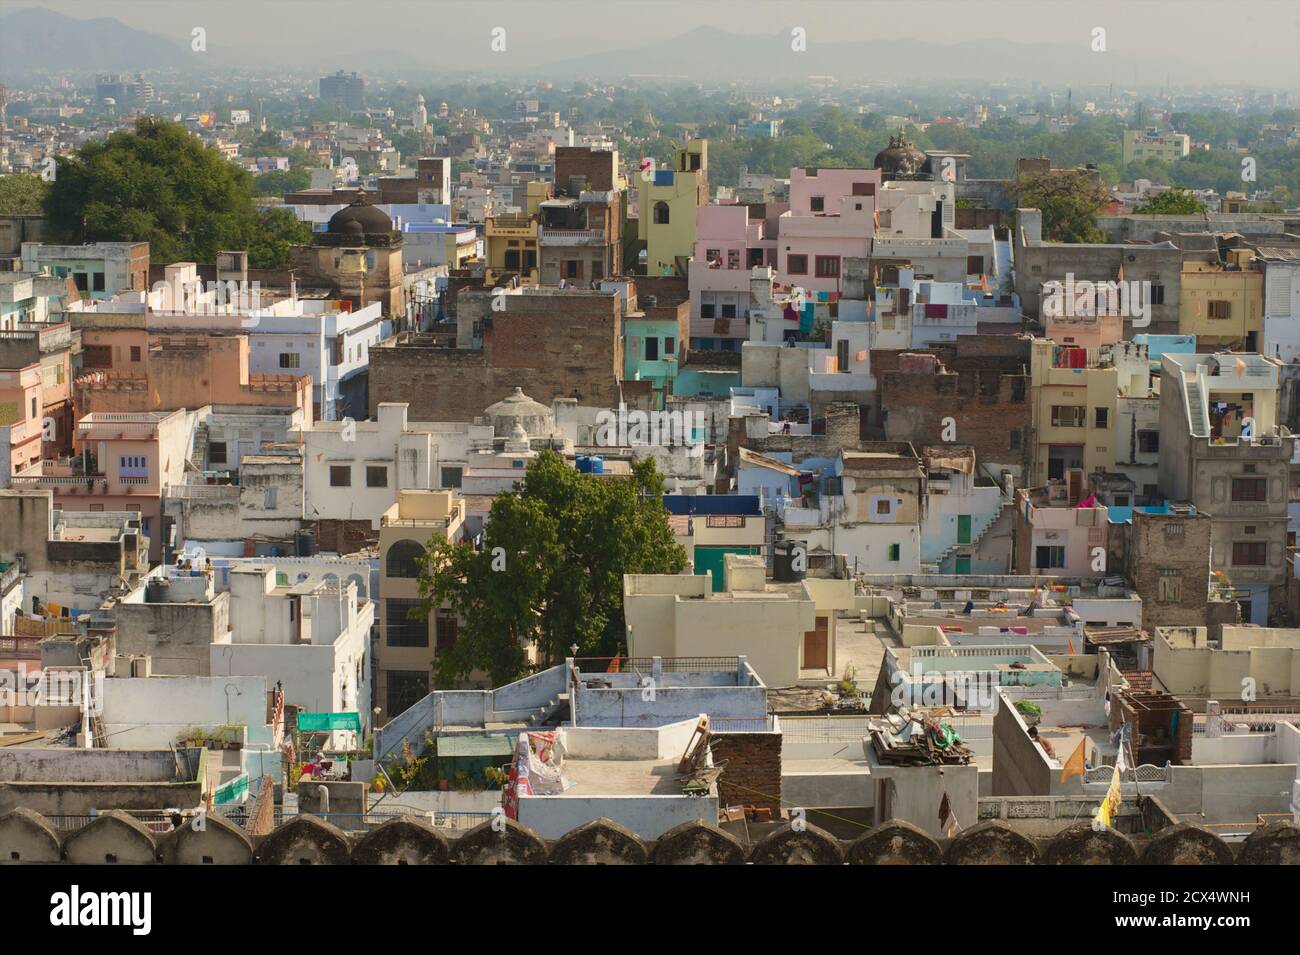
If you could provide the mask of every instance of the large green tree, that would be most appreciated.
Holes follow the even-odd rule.
[[[1045,239],[1070,243],[1093,243],[1106,241],[1105,233],[1097,226],[1097,217],[1111,199],[1105,186],[1093,181],[1089,174],[1081,170],[1070,170],[1020,175],[1011,183],[1010,191],[1017,208],[1031,208],[1040,210],[1043,218],[1043,235]]]
[[[39,215],[42,210],[42,202],[49,185],[39,176],[31,174],[0,176],[0,215]]]
[[[1195,195],[1189,191],[1180,189],[1170,189],[1151,196],[1133,209],[1138,214],[1187,215],[1199,214],[1205,212],[1205,207]]]
[[[55,239],[75,243],[99,241],[149,241],[152,261],[163,264],[186,260],[211,263],[219,250],[248,249],[250,265],[256,268],[282,268],[288,265],[288,246],[309,241],[310,227],[284,215],[260,212],[256,207],[251,176],[177,124],[149,116],[139,119],[133,132],[116,132],[102,142],[88,142],[71,156],[59,158],[55,178],[43,204]]]
[[[435,665],[438,685],[450,686],[476,669],[488,672],[496,686],[518,678],[526,671],[525,647],[533,646],[547,662],[563,659],[577,643],[580,655],[614,654],[625,635],[622,597],[624,573],[678,573],[686,565],[685,551],[675,542],[662,501],[663,480],[651,458],[635,464],[631,481],[578,473],[554,452],[544,451],[529,469],[520,492],[499,495],[493,503],[481,548],[434,539],[428,545],[419,582],[424,616],[446,605],[463,619],[455,646],[438,656]]]

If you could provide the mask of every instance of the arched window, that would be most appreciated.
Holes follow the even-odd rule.
[[[669,224],[670,218],[669,208],[668,203],[662,200],[655,203],[653,210],[653,220],[654,224]]]
[[[419,576],[420,570],[420,560],[425,554],[423,546],[412,540],[402,540],[393,544],[389,549],[387,555],[386,572],[388,577],[403,578],[415,578]]]

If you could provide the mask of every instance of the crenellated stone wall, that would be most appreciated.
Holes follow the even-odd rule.
[[[59,832],[38,814],[22,807],[0,817],[0,864],[74,864],[291,865],[400,864],[414,865],[549,864],[698,864],[827,865],[948,864],[952,865],[1121,864],[1203,865],[1210,864],[1300,864],[1300,826],[1282,821],[1254,831],[1242,844],[1230,845],[1204,827],[1184,822],[1164,828],[1149,837],[1130,837],[1114,830],[1094,831],[1088,822],[1074,823],[1049,838],[1032,839],[999,820],[984,821],[948,839],[936,840],[909,823],[896,821],[868,830],[852,841],[838,839],[815,826],[780,825],[749,845],[716,827],[698,821],[686,823],[649,842],[604,818],[589,822],[552,841],[511,820],[487,822],[460,835],[436,829],[420,816],[397,817],[362,834],[348,833],[313,815],[298,815],[265,835],[252,835],[217,814],[209,814],[202,832],[187,826],[161,836],[124,813],[110,810],[76,831]]]

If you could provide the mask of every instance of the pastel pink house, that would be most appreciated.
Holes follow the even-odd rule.
[[[763,206],[727,204],[702,206],[697,210],[696,240],[688,271],[691,318],[691,337],[693,341],[703,338],[745,340],[748,336],[748,320],[751,301],[750,286],[753,269],[774,265],[777,249],[776,238],[768,238],[766,219],[753,215],[765,211]]]
[[[791,170],[789,211],[780,217],[777,241],[777,281],[783,285],[798,287],[815,292],[840,293],[844,259],[869,257],[875,225],[876,195],[881,185],[881,171],[872,169],[805,169],[796,167]]]

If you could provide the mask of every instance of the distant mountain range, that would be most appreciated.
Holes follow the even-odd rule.
[[[936,44],[918,40],[890,38],[839,41],[809,34],[806,53],[792,51],[791,34],[741,35],[710,27],[702,27],[640,49],[605,52],[561,60],[531,71],[559,77],[582,74],[595,76],[660,75],[716,80],[799,79],[811,76],[832,76],[839,80],[935,82],[965,80],[1027,82],[1037,79],[1054,85],[1063,82],[1128,85],[1137,81],[1149,84],[1162,83],[1166,74],[1151,67],[1149,54],[1093,53],[1085,42],[1073,45],[1033,45],[997,40],[972,41],[955,44]],[[1190,63],[1177,68],[1183,80],[1192,81],[1201,76]]]
[[[114,18],[77,19],[41,8],[27,8],[0,16],[0,73],[14,73],[35,69],[87,71],[138,71],[185,67],[193,64],[188,48],[161,36],[129,27]]]
[[[788,82],[826,75],[842,81],[904,81],[927,85],[963,81],[1092,85],[1123,87],[1212,82],[1212,64],[1154,55],[1150,49],[1093,53],[1085,36],[1070,44],[1029,44],[998,40],[977,40],[948,45],[882,36],[868,40],[838,40],[813,33],[808,36],[808,52],[793,52],[789,33],[739,35],[713,27],[698,27],[672,38],[636,47],[634,34],[626,34],[629,48],[564,57],[565,44],[512,34],[509,58],[490,53],[486,36],[440,32],[434,39],[421,30],[394,33],[380,49],[348,49],[344,62],[336,63],[313,45],[215,48],[212,43],[201,61],[189,48],[189,37],[167,37],[133,28],[111,18],[78,19],[34,6],[0,16],[0,76],[40,69],[119,71],[275,66],[307,69],[318,63],[322,75],[340,67],[383,74],[434,75],[469,73],[572,79],[682,78],[712,82],[770,80]],[[1276,65],[1274,83],[1286,84],[1286,67]],[[303,17],[311,17],[311,4],[302,4]]]

